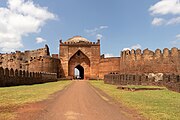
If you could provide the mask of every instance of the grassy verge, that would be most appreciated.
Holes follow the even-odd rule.
[[[131,88],[160,88],[167,89],[165,87],[153,86],[147,86],[135,85],[129,85],[126,87]]]
[[[180,93],[173,92],[166,89],[164,90],[158,90],[150,91],[152,90],[133,92],[120,90],[115,88],[117,88],[118,87],[114,85],[104,84],[103,81],[90,81],[91,84],[96,87],[99,88],[119,102],[123,103],[126,106],[130,108],[134,108],[146,118],[152,120],[179,120],[180,116]]]
[[[41,101],[48,98],[50,94],[52,94],[58,91],[63,89],[63,88],[71,83],[71,81],[58,81],[60,82],[56,82],[41,84],[25,86],[20,86],[10,87],[0,88],[0,120],[10,120],[14,118],[15,116],[14,110],[19,107],[27,103],[31,103]]]

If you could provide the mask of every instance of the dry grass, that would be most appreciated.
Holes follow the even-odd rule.
[[[9,120],[13,119],[16,115],[14,112],[17,108],[27,103],[35,103],[33,102],[41,101],[48,98],[50,94],[52,94],[58,91],[63,89],[65,87],[71,83],[71,81],[61,81],[57,82],[54,82],[42,84],[32,85],[26,86],[22,86],[8,87],[0,88],[0,120]]]
[[[123,103],[127,107],[135,109],[145,117],[148,119],[153,120],[179,120],[180,118],[180,93],[173,92],[166,89],[164,90],[156,90],[154,91],[150,90],[134,92],[121,90],[117,89],[117,86],[114,85],[104,84],[103,81],[90,81],[91,84],[96,87],[99,88],[119,102]]]

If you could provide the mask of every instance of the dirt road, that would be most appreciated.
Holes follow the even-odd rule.
[[[87,81],[74,81],[72,84],[60,93],[54,98],[51,99],[50,102],[45,102],[44,104],[40,105],[33,105],[37,107],[35,108],[37,109],[33,108],[34,112],[28,113],[28,110],[20,116],[21,117],[17,119],[36,120],[128,120],[132,119],[132,118],[125,116],[125,115],[118,105],[113,103],[109,98],[104,95],[99,91],[91,86]],[[33,106],[29,107],[32,108],[32,107]]]

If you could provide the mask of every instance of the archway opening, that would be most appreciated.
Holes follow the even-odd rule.
[[[89,78],[90,72],[90,62],[89,58],[81,51],[79,50],[69,59],[68,66],[68,76],[75,79],[77,78],[80,79],[85,79]]]
[[[84,79],[84,69],[81,65],[77,65],[74,70],[75,73],[74,74],[76,79]]]

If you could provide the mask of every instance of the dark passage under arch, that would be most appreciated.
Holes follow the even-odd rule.
[[[75,74],[76,79],[84,79],[84,68],[80,65],[78,65],[74,68],[77,69],[79,71],[77,75],[75,72]]]

